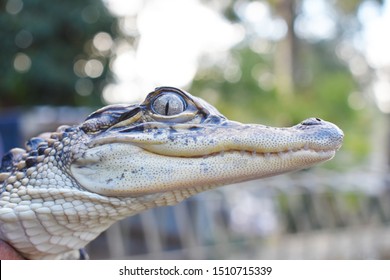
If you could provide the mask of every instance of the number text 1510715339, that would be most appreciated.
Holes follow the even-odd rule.
[[[272,267],[255,267],[235,266],[228,266],[224,267],[213,267],[213,275],[223,275],[228,276],[233,275],[231,276],[238,275],[249,275],[247,276],[254,275],[270,275],[272,271]]]

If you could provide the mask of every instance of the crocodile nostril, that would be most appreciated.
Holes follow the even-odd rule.
[[[313,125],[320,125],[322,124],[322,120],[319,118],[310,118],[305,120],[300,124],[304,125],[308,125],[306,126]]]

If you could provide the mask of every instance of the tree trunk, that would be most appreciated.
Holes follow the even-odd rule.
[[[279,42],[276,50],[275,65],[276,86],[278,94],[282,97],[288,99],[294,94],[296,82],[295,81],[296,71],[298,70],[297,63],[297,40],[294,28],[294,24],[296,16],[296,0],[277,0],[275,3],[275,10],[278,15],[283,18],[287,25],[287,33],[284,39]]]

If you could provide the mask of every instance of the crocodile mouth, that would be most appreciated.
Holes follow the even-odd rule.
[[[306,147],[298,148],[284,150],[275,152],[269,151],[265,151],[267,152],[254,150],[253,151],[236,149],[216,151],[211,153],[207,153],[194,155],[176,155],[160,153],[154,150],[153,152],[157,155],[165,156],[173,158],[202,158],[204,159],[208,157],[221,157],[223,158],[225,154],[233,153],[236,154],[240,154],[241,156],[254,157],[262,157],[266,159],[273,157],[285,158],[291,156],[295,153],[305,153],[309,155],[316,155],[321,158],[325,158],[325,160],[330,159],[333,157],[339,148],[331,149],[314,149]]]
[[[148,123],[144,125],[116,127],[94,137],[88,144],[89,148],[71,166],[72,176],[88,191],[107,196],[121,196],[138,197],[143,195],[210,187],[262,178],[310,167],[318,163],[331,159],[342,144],[343,132],[333,124],[317,119],[309,119],[297,125],[287,128],[273,128],[261,125],[248,125],[225,120],[214,124],[197,124],[195,129],[193,124],[164,124]]]
[[[85,188],[92,192],[107,196],[132,196],[137,197],[142,195],[197,188],[199,187],[206,188],[272,176],[287,172],[310,167],[314,164],[331,159],[335,154],[335,150],[317,150],[305,148],[275,152],[258,152],[242,150],[222,150],[218,152],[195,156],[169,156],[149,151],[137,146],[126,143],[111,143],[89,149],[83,156],[71,165],[71,172],[75,179]]]
[[[241,155],[250,156],[254,157],[258,156],[266,158],[275,157],[281,157],[281,158],[293,155],[294,153],[301,152],[305,152],[309,154],[317,154],[326,157],[330,156],[334,156],[338,149],[311,149],[307,147],[303,147],[301,148],[297,148],[285,150],[277,152],[261,152],[254,150],[255,151],[241,150],[224,150],[208,154],[196,156],[188,156],[190,158],[203,158],[215,156],[219,156],[223,157],[227,153],[238,153]],[[185,158],[186,156],[180,156]]]

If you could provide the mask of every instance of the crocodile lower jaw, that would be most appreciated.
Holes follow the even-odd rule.
[[[335,155],[335,150],[318,150],[306,149],[292,150],[284,152],[264,153],[240,151],[225,151],[197,157],[175,157],[156,154],[133,145],[115,143],[90,149],[78,160],[71,165],[72,174],[79,184],[91,192],[107,196],[136,196],[147,194],[166,192],[174,190],[192,188],[202,186],[215,186],[266,177],[309,167],[317,163],[331,159]]]

